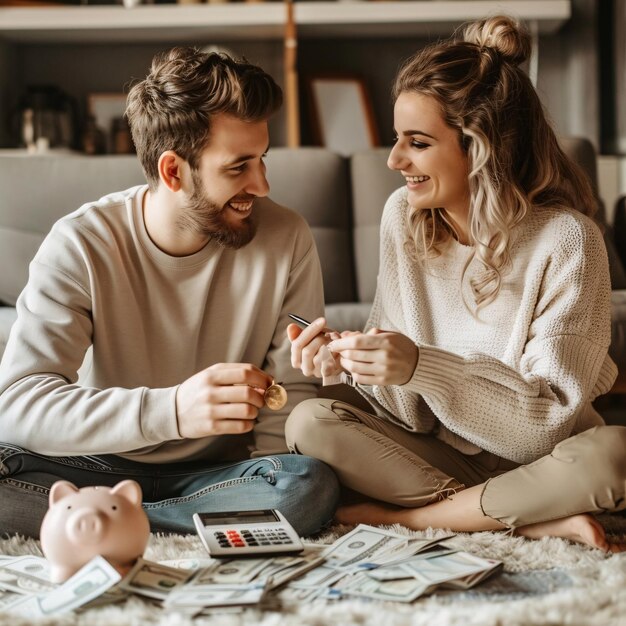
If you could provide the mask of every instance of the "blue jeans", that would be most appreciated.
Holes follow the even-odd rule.
[[[323,462],[301,455],[279,455],[213,465],[198,461],[155,465],[137,462],[114,455],[67,457],[51,457],[38,454],[10,444],[0,443],[0,534],[20,534],[37,538],[42,520],[48,508],[49,487],[57,480],[67,480],[79,487],[99,485],[112,486],[125,479],[133,479],[139,483],[143,492],[144,508],[149,518],[152,532],[195,533],[192,517],[193,513],[271,508],[280,510],[302,537],[316,532],[331,520],[339,497],[338,482],[332,470]]]

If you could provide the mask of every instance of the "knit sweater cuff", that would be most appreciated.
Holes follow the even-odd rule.
[[[161,443],[165,441],[177,440],[182,438],[179,432],[176,411],[176,393],[178,386],[169,388],[151,389],[145,389],[142,400],[141,415],[141,424],[143,435],[148,443]]]
[[[418,362],[412,378],[402,386],[425,397],[432,397],[442,400],[449,395],[451,390],[458,385],[463,376],[464,362],[463,357],[454,354],[431,346],[420,345]]]

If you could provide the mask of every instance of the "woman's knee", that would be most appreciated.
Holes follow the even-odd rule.
[[[564,447],[565,454],[573,454],[573,456],[582,456],[584,465],[592,472],[599,486],[622,492],[626,489],[626,427],[620,426],[598,426],[575,437],[571,440],[577,446],[584,446],[578,450],[573,450],[568,446]],[[562,455],[556,449],[553,455],[558,457]]]
[[[594,436],[596,447],[599,453],[599,458],[605,461],[606,470],[608,474],[607,478],[613,481],[620,481],[623,487],[626,480],[626,427],[620,426],[599,426],[595,431]]]
[[[322,446],[325,436],[322,432],[336,416],[332,410],[333,400],[323,399],[309,399],[298,404],[292,411],[287,420],[285,427],[285,435],[288,448],[290,452],[315,456],[320,443]]]

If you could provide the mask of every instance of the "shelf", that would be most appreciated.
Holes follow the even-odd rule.
[[[201,42],[249,39],[282,39],[286,11],[283,2],[257,2],[253,3],[181,5],[142,5],[128,9],[119,5],[64,6],[54,7],[0,7],[0,39],[20,43],[84,43],[170,41]],[[300,38],[358,37],[389,37],[431,35],[447,35],[462,22],[501,12],[516,16],[526,21],[536,21],[539,33],[555,33],[571,16],[570,0],[444,1],[406,1],[384,2],[331,2],[325,1],[297,2],[294,8]]]

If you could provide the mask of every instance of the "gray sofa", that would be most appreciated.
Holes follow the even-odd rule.
[[[338,329],[356,329],[364,326],[376,286],[378,259],[378,228],[384,202],[390,193],[404,182],[401,175],[386,168],[387,148],[374,149],[345,158],[321,148],[271,149],[266,159],[272,199],[302,213],[309,222],[316,240],[322,264],[329,324]],[[15,318],[14,304],[27,279],[29,262],[54,221],[89,201],[111,192],[145,182],[136,158],[132,156],[68,157],[30,157],[0,156],[0,304],[0,355],[4,349],[10,328]],[[605,224],[613,284],[613,339],[611,353],[621,372],[626,372],[626,274],[613,244],[611,227]],[[596,177],[595,154],[589,141],[564,138],[563,146],[590,174],[595,185]]]

